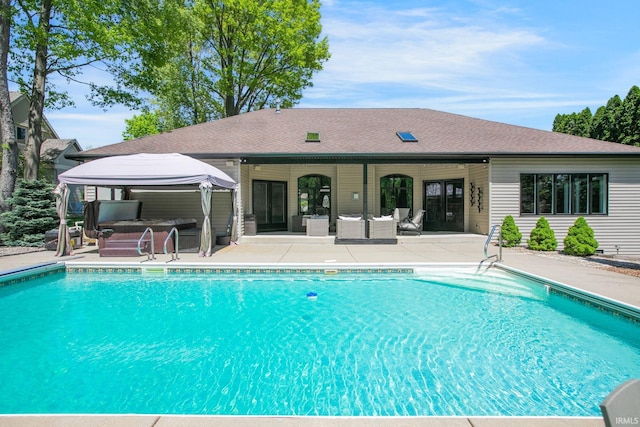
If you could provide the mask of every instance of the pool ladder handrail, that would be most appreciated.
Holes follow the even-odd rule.
[[[147,260],[140,261],[143,262],[151,260],[155,260],[154,243],[154,235],[153,231],[151,227],[147,227],[138,241],[137,250],[139,255],[147,255]],[[141,248],[143,240],[147,233],[151,234],[150,235],[150,239],[151,255],[147,252],[143,252]]]
[[[484,260],[486,260],[494,257],[497,258],[497,261],[502,262],[502,242],[501,227],[498,225],[493,225],[489,233],[486,241],[484,247]],[[499,246],[499,254],[495,254],[490,256],[488,254],[488,247],[492,239],[497,227],[499,230],[498,238]]]
[[[164,242],[164,245],[163,250],[164,254],[167,254],[167,244],[173,233],[174,235],[175,232],[175,237],[174,250],[171,254],[171,259],[166,263],[179,259],[179,233],[176,227],[173,227],[168,234]],[[174,257],[175,254],[175,259]]]

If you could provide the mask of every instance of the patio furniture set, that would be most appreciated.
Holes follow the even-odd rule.
[[[336,221],[336,241],[355,240],[383,240],[396,241],[398,232],[402,234],[407,232],[421,234],[421,229],[422,217],[425,211],[421,210],[412,218],[408,217],[408,209],[404,211],[396,209],[393,215],[377,217],[370,216],[366,221],[361,215],[340,215]],[[304,224],[307,236],[328,236],[329,232],[329,216],[310,216],[304,218]]]

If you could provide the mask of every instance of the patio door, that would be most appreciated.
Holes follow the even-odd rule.
[[[254,180],[252,187],[252,205],[256,220],[257,232],[272,231],[283,231],[287,230],[287,182]]]
[[[425,210],[424,229],[430,231],[456,231],[460,232],[464,231],[464,179],[455,179],[451,180],[424,181],[424,200]]]

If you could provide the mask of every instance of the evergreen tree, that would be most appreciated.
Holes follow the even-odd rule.
[[[593,117],[590,109],[588,107],[579,113],[564,114],[558,114],[554,120],[553,131],[586,137],[590,136]]]
[[[618,120],[621,132],[618,142],[628,145],[640,146],[640,88],[633,86],[622,104],[620,116]]]
[[[579,217],[575,222],[574,225],[569,228],[568,233],[564,240],[564,253],[569,255],[582,256],[586,256],[593,255],[598,246],[598,243],[594,236],[594,231],[583,217]]]
[[[542,251],[554,251],[557,247],[557,241],[554,233],[545,217],[540,217],[535,228],[531,231],[529,240],[527,242],[530,249]]]
[[[520,244],[522,239],[522,235],[517,226],[513,217],[510,215],[505,217],[501,226],[502,246],[507,247],[512,247],[516,246]]]
[[[633,86],[623,101],[618,95],[611,97],[606,105],[598,108],[593,116],[587,107],[581,113],[557,114],[554,120],[552,131],[587,137],[630,145],[640,146],[640,88]]]
[[[45,244],[45,232],[58,226],[59,220],[56,209],[55,198],[53,193],[54,185],[46,181],[36,180],[31,181],[20,179],[12,196],[8,201],[11,210],[1,214],[0,218],[5,228],[5,232],[1,236],[6,245],[13,246],[41,246]]]
[[[615,95],[607,102],[606,106],[599,107],[593,118],[590,138],[592,138],[606,141],[619,142],[620,134],[619,118],[621,110],[622,102],[621,98],[617,95]]]

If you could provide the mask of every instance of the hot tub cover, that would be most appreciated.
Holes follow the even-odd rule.
[[[234,190],[237,186],[235,181],[225,173],[213,166],[188,156],[177,153],[161,154],[154,154],[142,153],[140,154],[106,157],[88,162],[75,167],[59,175],[59,183],[104,186],[151,186],[197,184],[208,182],[215,186]]]

